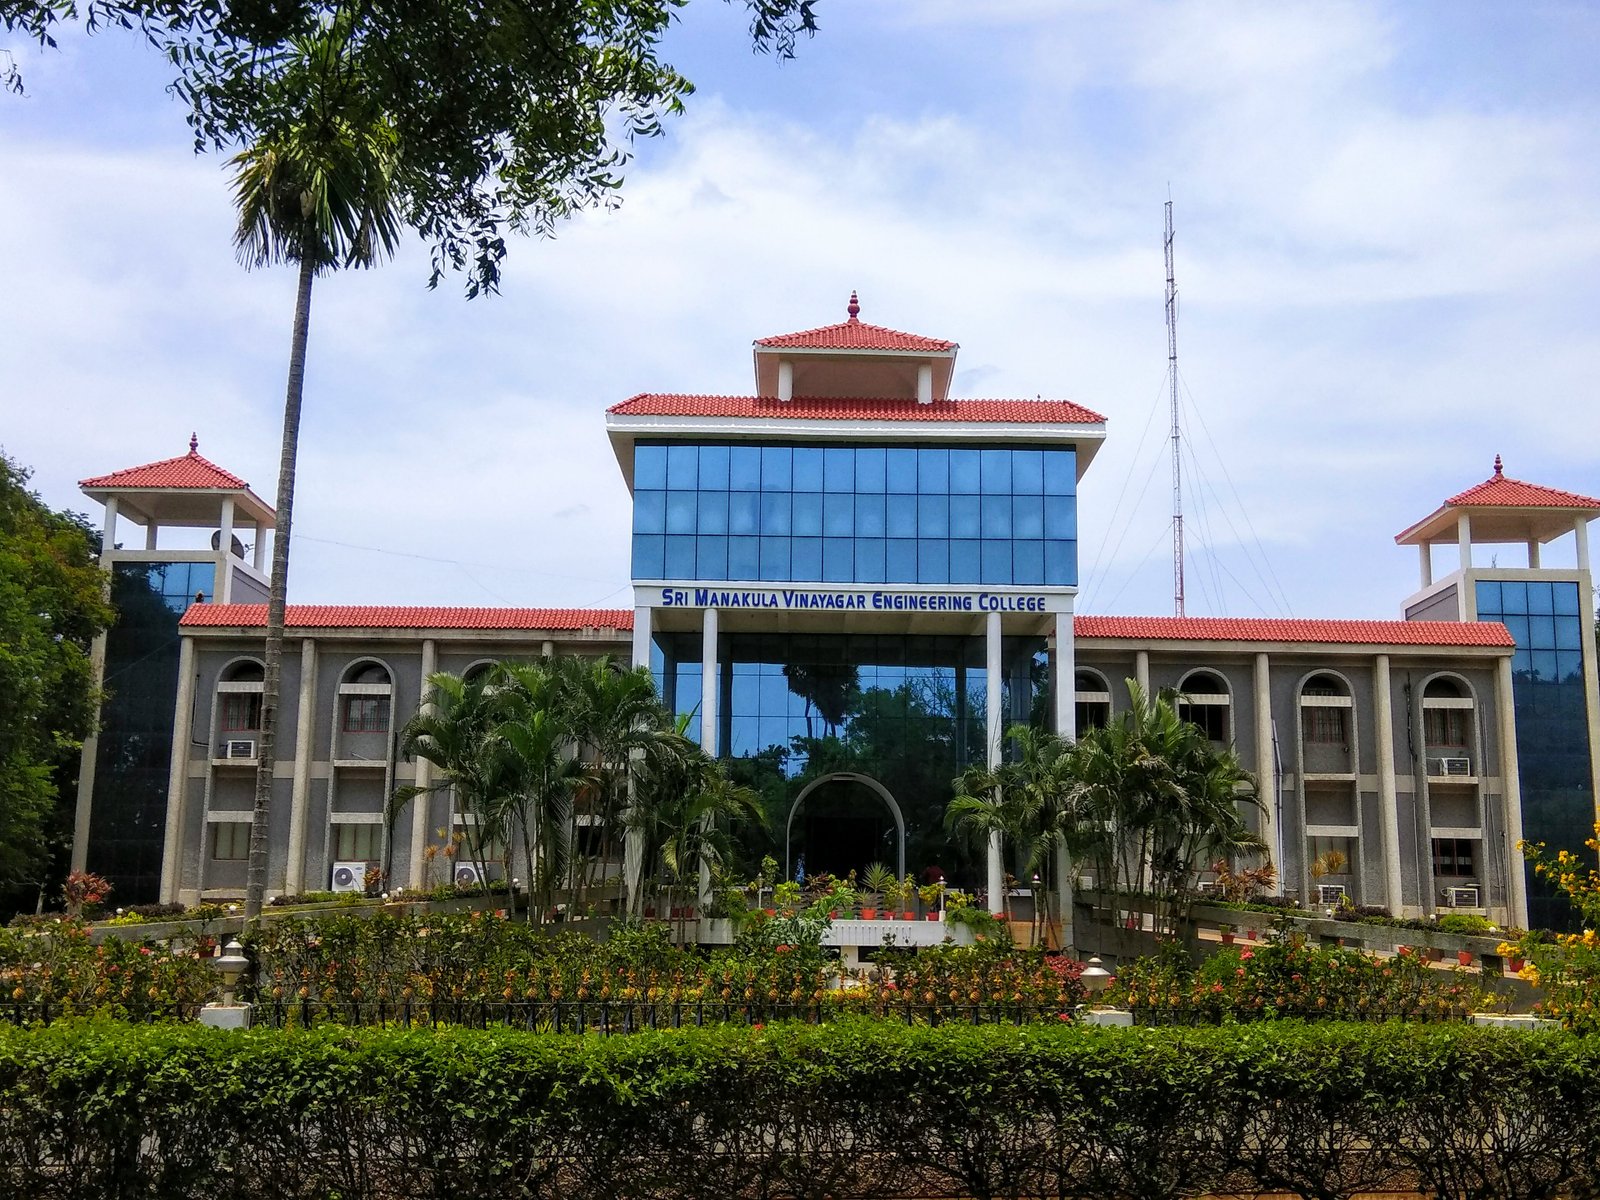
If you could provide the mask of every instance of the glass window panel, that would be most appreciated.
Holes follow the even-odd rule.
[[[735,671],[730,698],[731,710],[736,717],[752,716],[759,714],[759,689],[761,681],[757,676],[740,672],[737,668],[748,664],[735,664]]]
[[[788,749],[790,741],[790,727],[787,717],[772,717],[764,716],[759,720],[757,739],[762,750],[776,745]]]
[[[634,500],[634,521],[633,528],[636,533],[659,533],[665,530],[665,492],[660,490],[635,491]]]
[[[699,493],[697,531],[701,534],[726,534],[728,526],[729,494],[721,491]]]
[[[1549,582],[1529,582],[1527,586],[1528,596],[1528,611],[1532,614],[1547,615],[1553,613],[1553,585]]]
[[[887,454],[885,448],[864,447],[856,449],[855,480],[855,488],[858,493],[882,493],[886,491]]]
[[[1562,682],[1581,683],[1582,663],[1581,651],[1571,650],[1558,650],[1556,657],[1559,678]]]
[[[791,578],[790,541],[789,537],[765,536],[760,539],[760,578],[765,581],[784,581]]]
[[[854,541],[848,537],[826,537],[823,541],[823,577],[827,582],[845,583],[852,582],[854,567]]]
[[[855,449],[848,447],[827,447],[824,452],[824,471],[823,490],[829,492],[855,492]]]
[[[706,579],[722,579],[727,577],[727,538],[723,536],[710,536],[702,535],[697,538],[696,565],[696,577]]]
[[[789,494],[765,492],[760,497],[761,508],[760,533],[765,536],[778,535],[788,535],[791,531],[791,498]]]
[[[893,494],[887,498],[887,529],[890,537],[914,537],[916,532],[917,512],[917,499],[915,495]]]
[[[668,533],[691,534],[695,532],[697,519],[697,495],[693,492],[682,492],[674,491],[667,493],[666,529]]]
[[[1044,452],[1044,481],[1046,495],[1074,495],[1076,488],[1076,455],[1074,450],[1049,450]]]
[[[1559,650],[1581,650],[1581,624],[1576,616],[1559,616],[1555,618],[1555,645]]]
[[[855,532],[858,537],[868,537],[881,538],[886,535],[886,498],[881,495],[857,495],[855,499]]]
[[[1500,618],[1506,626],[1518,647],[1526,648],[1530,647],[1530,635],[1528,617],[1516,615],[1506,615]]]
[[[921,539],[917,542],[918,550],[918,582],[940,584],[949,582],[949,543],[945,538],[937,539]]]
[[[751,492],[733,492],[729,498],[728,532],[735,535],[755,535],[758,531],[760,497]]]
[[[856,581],[862,583],[886,583],[886,543],[882,537],[861,537],[856,540]]]
[[[692,579],[695,575],[695,538],[691,536],[667,536],[666,541],[666,577],[677,579]]]
[[[707,490],[722,490],[728,487],[729,471],[730,449],[727,445],[705,445],[700,447],[698,487]]]
[[[973,539],[958,539],[950,541],[950,583],[980,583],[981,566],[979,542]]]
[[[1559,672],[1556,652],[1552,650],[1533,650],[1531,654],[1532,668],[1540,682],[1552,682],[1559,679]]]
[[[986,449],[981,452],[981,490],[986,496],[1009,495],[1012,490],[1011,451],[996,449]]]
[[[1531,670],[1531,652],[1524,649],[1519,649],[1513,653],[1512,662],[1514,675],[1523,674]]]
[[[1017,496],[1012,503],[1012,537],[1020,539],[1040,539],[1044,536],[1043,513],[1043,500],[1037,497]]]
[[[672,490],[694,489],[698,483],[699,446],[679,444],[668,446],[667,479],[667,487]]]
[[[1045,538],[1068,539],[1076,539],[1076,497],[1066,496],[1047,496],[1044,500],[1044,534]]]
[[[1502,583],[1502,601],[1503,611],[1509,613],[1528,613],[1527,594],[1527,585],[1523,582],[1507,581]]]
[[[1553,585],[1553,594],[1554,612],[1558,615],[1578,615],[1580,611],[1577,585],[1573,583],[1558,583]]]
[[[1020,585],[1036,585],[1045,583],[1044,556],[1044,543],[1039,540],[1017,540],[1013,545],[1013,582]]]
[[[1556,645],[1555,636],[1555,621],[1553,617],[1545,616],[1530,616],[1528,620],[1529,630],[1529,647],[1536,650],[1554,649]]]
[[[917,451],[913,448],[891,447],[886,450],[887,476],[887,490],[892,493],[913,493],[917,490],[918,482]]]
[[[753,536],[735,536],[729,538],[728,565],[728,578],[734,580],[753,580],[759,578],[758,544],[760,539]]]
[[[844,494],[828,493],[823,497],[823,532],[826,537],[852,537],[855,532],[855,510],[856,498],[853,493]]]
[[[976,495],[980,490],[980,451],[969,449],[954,449],[949,452],[949,491],[954,494]]]
[[[923,448],[918,451],[918,490],[922,495],[948,493],[949,488],[948,463],[948,450],[944,448]]]
[[[735,446],[730,448],[730,489],[736,491],[754,491],[760,489],[762,474],[762,449],[751,446]]]
[[[985,540],[981,545],[981,577],[980,582],[990,584],[1006,584],[1012,582],[1011,561],[1011,542],[1003,540]]]
[[[767,674],[759,677],[759,713],[768,716],[784,716],[788,713],[790,689],[788,680],[780,674]]]
[[[982,536],[987,539],[1009,538],[1011,534],[1012,501],[1008,495],[986,495],[981,498]]]
[[[823,452],[821,448],[813,447],[796,447],[793,451],[793,470],[792,487],[797,491],[810,491],[821,492],[823,484]]]
[[[659,445],[636,445],[634,456],[634,488],[657,489],[665,489],[667,484],[666,473],[666,447]]]
[[[816,536],[822,534],[822,497],[820,493],[796,493],[793,497],[793,511],[792,530],[796,535]]]
[[[977,496],[956,495],[951,497],[949,508],[949,528],[951,537],[977,539],[981,534],[980,517],[980,502]]]
[[[1500,583],[1492,581],[1482,581],[1477,584],[1477,608],[1481,614],[1498,613],[1502,611]]]
[[[897,538],[889,540],[886,553],[886,574],[888,582],[909,583],[917,581],[917,544],[914,539]]]
[[[797,581],[814,582],[822,580],[822,539],[818,537],[798,537],[792,538],[792,561],[791,578]]]
[[[1076,583],[1076,542],[1072,540],[1046,540],[1045,545],[1045,583],[1052,585],[1072,585]]]
[[[947,496],[923,494],[918,500],[918,512],[917,533],[920,538],[947,538],[949,534],[949,502]]]
[[[661,535],[636,535],[633,540],[633,577],[641,579],[656,579],[665,577],[665,540]]]
[[[1044,453],[1038,450],[1017,450],[1012,453],[1012,490],[1015,495],[1040,495],[1043,491],[1043,469]]]

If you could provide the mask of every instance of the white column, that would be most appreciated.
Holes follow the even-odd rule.
[[[1530,537],[1527,541],[1528,568],[1533,569],[1540,569],[1540,543],[1536,537]]]
[[[1380,842],[1384,869],[1386,904],[1394,916],[1400,917],[1404,910],[1399,842],[1399,822],[1395,770],[1394,734],[1390,666],[1389,655],[1381,654],[1374,659],[1374,716],[1377,752],[1377,774],[1380,821]]]
[[[718,705],[720,678],[718,655],[718,610],[709,606],[704,610],[702,658],[701,747],[708,756],[717,757]],[[711,883],[709,866],[702,861],[698,884],[698,907],[702,911],[711,899]]]
[[[1001,763],[1004,720],[1002,709],[1002,629],[1000,613],[990,612],[986,618],[986,731],[987,765],[993,770]],[[987,891],[989,908],[992,913],[1001,914],[1004,910],[1004,878],[1002,841],[999,833],[991,834],[987,852]]]
[[[217,580],[214,586],[215,594],[213,598],[216,602],[224,604],[231,603],[231,595],[233,574],[231,562],[235,504],[232,496],[225,496],[222,502],[220,535],[216,558]]]
[[[1576,562],[1579,570],[1586,571],[1590,570],[1590,561],[1588,528],[1589,518],[1581,516],[1575,518],[1574,523],[1576,546]]]
[[[1420,563],[1420,582],[1423,589],[1430,587],[1433,581],[1432,573],[1431,544],[1424,540],[1418,547]]]
[[[1145,650],[1138,650],[1135,657],[1135,680],[1148,697],[1150,684],[1149,665],[1149,653]]]
[[[1468,513],[1462,512],[1458,514],[1457,527],[1458,544],[1461,570],[1466,571],[1472,566],[1471,531],[1470,517]]]
[[[1272,854],[1274,864],[1281,873],[1284,867],[1279,824],[1277,820],[1277,783],[1271,707],[1269,656],[1263,652],[1255,655],[1253,683],[1255,714],[1256,766],[1261,816],[1261,838]]]
[[[318,668],[317,650],[313,638],[305,637],[302,641],[295,749],[284,891],[291,895],[304,891],[305,844],[309,813],[311,771],[315,748],[315,703]]]
[[[70,859],[70,871],[84,871],[87,865],[87,849],[97,762],[99,717],[103,709],[97,710],[95,726],[84,740],[81,753],[75,810],[73,840]],[[106,499],[101,551],[99,558],[100,570],[109,572],[115,549],[119,504],[116,496]],[[93,686],[97,691],[103,686],[107,636],[103,631],[91,643],[90,670]],[[102,587],[102,598],[110,600],[110,577],[108,572]]]
[[[931,404],[933,400],[933,372],[932,363],[919,365],[917,377],[917,399],[919,404]]]
[[[158,535],[159,525],[153,517],[148,519],[145,528],[145,547],[147,551],[158,549]]]
[[[419,888],[428,886],[426,853],[432,804],[432,793],[417,794],[413,802],[411,833],[411,853],[409,886]],[[430,694],[429,677],[437,671],[437,648],[435,639],[424,639],[421,652],[421,694],[419,698],[419,711],[427,702]],[[426,788],[432,784],[433,763],[418,756],[415,763],[415,787]]]
[[[192,637],[181,638],[177,697],[175,707],[159,897],[162,903],[177,903],[182,878],[183,836],[185,826],[185,799],[190,757],[195,686],[194,671],[194,642]],[[203,836],[199,853],[204,854],[206,849]]]
[[[780,360],[778,366],[778,400],[787,402],[793,398],[793,363],[788,360]]]
[[[653,609],[646,606],[635,607],[632,637],[632,666],[636,668],[641,667],[649,667],[651,662],[652,626]]]
[[[1056,701],[1056,734],[1067,739],[1076,739],[1076,685],[1074,620],[1071,611],[1055,615],[1056,669],[1055,689]],[[1075,866],[1065,848],[1057,846],[1055,856],[1055,869],[1061,925],[1061,946],[1064,951],[1075,947],[1074,904]]]
[[[1511,657],[1500,657],[1496,665],[1496,702],[1500,747],[1500,772],[1505,810],[1504,821],[1507,843],[1509,922],[1515,927],[1526,928],[1528,921],[1526,871],[1518,845],[1523,839],[1519,768],[1519,758],[1517,750]]]
[[[267,527],[263,521],[258,518],[255,525],[253,552],[253,567],[258,574],[264,573],[267,533]]]

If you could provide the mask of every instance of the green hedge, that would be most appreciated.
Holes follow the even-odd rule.
[[[849,1021],[823,1027],[712,1028],[607,1039],[499,1032],[412,1033],[378,1029],[232,1034],[202,1028],[92,1023],[0,1032],[0,1193],[6,1196],[223,1200],[380,1197],[666,1198],[908,1196],[1158,1198],[1252,1189],[1328,1198],[1399,1185],[1450,1198],[1592,1196],[1600,1189],[1600,1039],[1448,1027],[1266,1024],[1208,1029],[970,1028]]]

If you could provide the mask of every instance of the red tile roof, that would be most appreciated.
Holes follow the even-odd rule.
[[[1166,640],[1329,643],[1334,644],[1435,646],[1448,647],[1514,647],[1514,641],[1505,627],[1499,623],[1471,622],[1216,618],[1202,617],[1136,617],[1083,615],[1074,620],[1075,637],[1084,639],[1097,638],[1155,641]]]
[[[802,349],[877,350],[942,353],[957,349],[957,343],[947,340],[926,337],[852,319],[838,324],[759,339],[754,343],[759,347],[773,349],[797,348]]]
[[[1073,402],[1058,400],[992,399],[947,400],[921,404],[912,399],[886,398],[822,398],[798,397],[787,402],[770,397],[646,393],[610,407],[609,413],[627,416],[674,416],[813,420],[879,420],[914,422],[955,422],[1057,424],[1104,423],[1105,417]]]
[[[81,480],[80,487],[125,489],[158,488],[244,490],[249,487],[246,482],[200,455],[193,440],[188,454]]]
[[[1496,455],[1493,475],[1488,480],[1453,496],[1445,502],[1447,507],[1461,507],[1465,506],[1600,509],[1600,499],[1529,483],[1504,476],[1500,456]]]
[[[627,609],[573,609],[385,606],[378,605],[288,605],[285,625],[297,628],[396,628],[485,630],[573,631],[591,628],[610,628],[622,631],[632,630],[633,612]],[[187,610],[179,624],[186,627],[265,627],[267,619],[266,604],[194,604]]]

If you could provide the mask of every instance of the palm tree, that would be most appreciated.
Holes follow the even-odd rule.
[[[401,750],[408,756],[425,759],[440,769],[436,779],[426,787],[408,785],[396,789],[389,801],[387,817],[391,827],[404,806],[422,796],[449,790],[459,811],[473,814],[468,850],[482,868],[483,864],[483,833],[489,828],[486,819],[493,797],[504,788],[498,777],[505,766],[501,758],[489,752],[489,734],[497,719],[489,672],[478,672],[468,678],[441,671],[429,676],[425,682],[429,690],[418,710],[400,732]]]
[[[234,244],[246,268],[291,262],[299,267],[285,405],[268,615],[261,725],[244,913],[247,923],[259,917],[266,886],[268,820],[272,795],[286,595],[298,439],[313,279],[321,272],[344,267],[369,267],[393,255],[402,227],[394,184],[397,141],[391,124],[373,106],[347,51],[350,25],[338,19],[312,36],[289,43],[283,69],[260,86],[279,88],[295,101],[296,120],[265,129],[258,141],[232,159],[234,197],[239,216]]]

